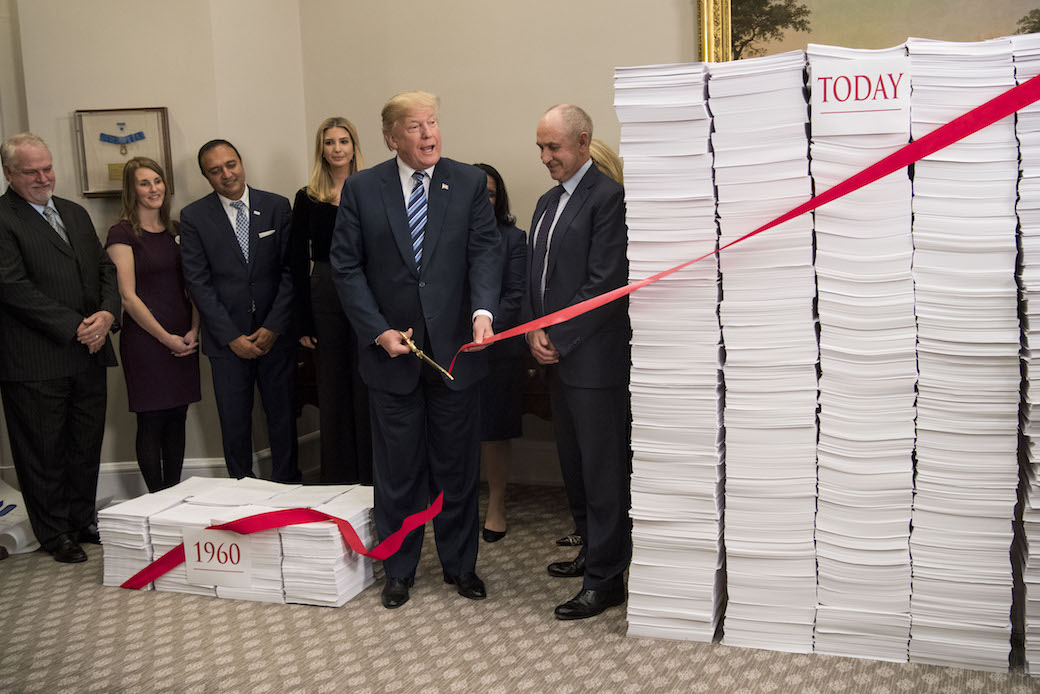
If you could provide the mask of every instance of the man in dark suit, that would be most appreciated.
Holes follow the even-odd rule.
[[[626,300],[619,300],[547,329],[526,334],[533,357],[548,368],[554,427],[563,477],[577,533],[586,541],[576,560],[550,564],[547,572],[556,577],[584,576],[583,588],[574,598],[556,607],[558,619],[579,619],[594,616],[625,601],[623,575],[631,555],[631,528],[629,519],[630,479],[628,448],[628,394],[630,329]],[[627,236],[623,188],[594,166],[589,153],[593,122],[581,108],[567,104],[553,107],[542,118],[535,133],[542,161],[557,184],[538,200],[531,226],[526,311],[528,318],[546,315],[624,285],[627,281]]]
[[[382,110],[383,135],[396,157],[348,178],[343,189],[330,257],[339,297],[360,341],[359,369],[371,393],[376,528],[382,539],[399,528],[406,517],[425,508],[438,492],[444,491],[443,511],[432,521],[445,581],[467,599],[485,598],[486,588],[475,572],[478,537],[478,446],[476,424],[477,384],[487,371],[483,354],[460,355],[451,382],[410,355],[405,339],[411,338],[426,353],[446,365],[460,345],[490,337],[500,286],[500,240],[486,190],[486,175],[477,168],[442,158],[436,96],[422,92],[405,92],[390,99]],[[399,552],[384,562],[386,579],[381,601],[389,609],[406,603],[422,546],[421,528],[407,536]]]
[[[291,216],[287,198],[247,187],[245,170],[236,147],[224,140],[214,140],[203,145],[198,154],[199,167],[215,192],[185,207],[181,213],[181,247],[186,283],[201,317],[203,351],[210,361],[226,462],[231,477],[253,476],[252,415],[254,385],[258,386],[267,419],[274,481],[300,482],[294,396],[296,340],[292,332],[293,288],[287,253]]]
[[[121,310],[114,266],[102,248],[87,212],[79,205],[52,195],[56,179],[48,146],[35,135],[24,133],[7,138],[0,147],[3,170],[10,187],[0,199],[0,385],[15,468],[36,540],[60,562],[74,563],[87,560],[79,542],[100,543],[95,522],[95,502],[107,396],[106,367],[117,364],[108,334]]]

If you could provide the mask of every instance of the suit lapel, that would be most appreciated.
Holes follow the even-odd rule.
[[[415,263],[401,183],[398,171],[396,157],[383,164],[385,168],[382,174],[381,193],[390,228],[404,263],[411,271],[414,276],[418,277],[418,273]]]
[[[242,253],[234,228],[223,205],[215,192],[206,197],[215,223],[215,232],[219,238],[223,238],[226,244],[230,244],[233,256],[248,269],[248,264]],[[250,253],[252,256],[252,224],[250,219],[251,238],[250,243]]]
[[[75,254],[73,248],[61,238],[41,214],[36,211],[28,202],[9,189],[5,196],[10,196],[11,205],[17,215],[23,223],[66,255],[75,258]],[[61,215],[61,211],[59,210],[63,222],[66,226],[66,232],[72,241],[72,235],[68,228],[68,220],[71,216]]]
[[[596,175],[594,163],[586,172],[561,213],[553,232],[547,254],[549,259],[546,274],[546,283],[555,268],[558,253],[556,252],[570,228],[571,222],[584,205],[588,197]]]
[[[442,158],[435,167],[428,198],[428,210],[423,247],[423,254],[424,264],[428,263],[433,254],[437,241],[438,241],[451,194],[450,182],[451,178],[451,169],[448,161]]]
[[[254,266],[259,246],[259,236],[260,230],[266,226],[265,220],[264,209],[261,208],[264,201],[262,196],[260,196],[256,190],[249,189],[250,201],[250,209],[248,210],[249,220],[249,259],[247,264],[250,274]]]

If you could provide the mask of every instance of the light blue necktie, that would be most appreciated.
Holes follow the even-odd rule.
[[[425,172],[417,171],[412,174],[415,184],[409,198],[407,208],[408,221],[410,232],[415,262],[417,270],[421,267],[422,247],[427,217],[427,195],[423,183]]]
[[[237,210],[237,214],[235,222],[235,234],[245,259],[248,263],[249,251],[249,219],[243,202],[241,200],[230,203]]]

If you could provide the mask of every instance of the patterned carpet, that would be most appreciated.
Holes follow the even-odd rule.
[[[543,569],[548,562],[571,558],[572,550],[554,547],[551,540],[570,531],[562,490],[520,486],[512,491],[509,535],[495,545],[482,544],[478,570],[487,583],[490,597],[481,603],[466,600],[442,583],[429,534],[411,602],[394,612],[381,608],[377,584],[340,609],[255,603],[101,587],[101,548],[89,546],[87,564],[59,565],[42,553],[15,556],[0,562],[0,691],[4,694],[272,693],[329,694],[478,692],[482,694],[616,692],[872,694],[979,693],[1021,694],[1040,691],[1040,685],[1019,670],[999,675],[928,666],[898,665],[837,657],[794,655],[705,644],[625,638],[625,609],[615,608],[595,619],[564,624],[553,619],[552,608],[578,590],[578,579],[551,579]]]

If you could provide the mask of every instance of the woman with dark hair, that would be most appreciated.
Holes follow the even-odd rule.
[[[511,439],[520,437],[522,433],[525,346],[522,340],[514,339],[492,345],[488,350],[489,374],[480,384],[480,436],[482,443],[482,460],[489,489],[489,501],[482,534],[485,542],[497,542],[507,533],[505,498]],[[477,167],[487,174],[487,189],[504,247],[500,301],[493,325],[496,334],[519,324],[521,302],[525,289],[526,254],[527,250],[525,233],[515,226],[515,217],[511,215],[508,196],[502,177],[493,166],[477,163]]]
[[[146,157],[134,157],[124,166],[120,219],[109,231],[106,244],[107,251],[117,269],[117,281],[124,309],[120,342],[120,354],[126,382],[130,410],[137,414],[136,450],[139,466],[149,491],[154,492],[177,484],[180,480],[185,448],[185,428],[187,405],[201,399],[198,354],[199,315],[189,300],[184,281],[176,227],[170,218],[171,196],[167,192],[165,172],[158,163]]]
[[[300,345],[316,350],[318,403],[321,434],[321,482],[372,484],[371,433],[367,390],[359,374],[357,337],[342,309],[332,278],[329,253],[342,187],[347,178],[364,167],[355,125],[343,117],[329,117],[321,123],[316,132],[313,167],[309,183],[298,192],[295,199],[290,240],[296,303],[301,332]]]

